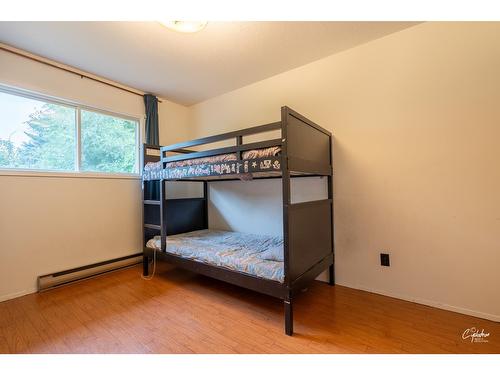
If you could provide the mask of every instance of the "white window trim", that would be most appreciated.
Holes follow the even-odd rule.
[[[35,169],[19,169],[11,168],[13,169],[0,168],[0,176],[27,177],[37,177],[72,178],[82,178],[105,179],[128,179],[137,180],[141,179],[140,174],[114,173],[104,172],[62,171],[43,170]]]
[[[13,168],[0,168],[0,176],[35,177],[74,178],[115,179],[140,179],[141,173],[140,169],[141,161],[141,147],[144,134],[144,117],[139,117],[90,106],[76,102],[63,99],[11,86],[0,84],[0,92],[13,95],[46,102],[73,108],[75,109],[76,133],[76,145],[75,150],[76,154],[75,163],[75,170],[69,171]],[[89,172],[81,171],[81,110],[87,110],[106,115],[117,117],[136,122],[137,123],[136,134],[136,164],[135,168],[136,172],[132,173]]]

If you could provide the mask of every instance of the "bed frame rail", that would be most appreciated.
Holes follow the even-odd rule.
[[[281,146],[282,141],[281,138],[249,143],[243,143],[243,136],[254,135],[281,129],[281,121],[272,123],[222,134],[218,135],[201,138],[190,141],[178,143],[173,145],[161,147],[161,158],[164,168],[166,163],[170,162],[225,154],[230,153],[237,153],[239,161],[241,158],[241,152],[247,150],[271,147],[274,146]],[[189,154],[168,156],[167,153],[172,152],[178,152],[179,149],[184,149],[187,147],[192,147],[214,143],[229,140],[234,140],[234,145],[230,146],[207,150],[199,151],[191,151]]]
[[[205,137],[193,140],[162,147],[162,152],[171,151],[169,152],[174,152],[179,149],[213,143],[225,140],[233,139],[233,138],[237,140],[240,137],[262,133],[280,129],[281,125],[281,122],[274,122],[268,124],[252,127],[230,132],[212,136]]]

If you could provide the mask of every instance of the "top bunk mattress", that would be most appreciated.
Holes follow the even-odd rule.
[[[166,168],[179,168],[200,166],[213,163],[237,161],[237,153],[230,153],[228,154],[216,155],[214,156],[176,161],[166,163]],[[241,156],[242,160],[249,160],[270,157],[274,157],[280,155],[281,151],[280,145],[266,148],[244,151]],[[143,180],[154,180],[159,179],[163,176],[162,167],[162,161],[150,162],[145,165],[143,172]]]
[[[281,236],[273,236],[205,229],[171,236],[167,236],[166,252],[188,259],[244,273],[261,278],[277,281],[282,283],[284,279],[283,252],[283,240]],[[157,250],[161,250],[161,236],[156,236],[147,242],[146,246]]]

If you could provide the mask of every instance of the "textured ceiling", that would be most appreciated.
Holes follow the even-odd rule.
[[[198,33],[188,34],[174,32],[155,22],[0,22],[0,41],[27,51],[115,81],[186,105],[193,104],[355,46],[413,26],[416,22],[209,22],[206,28]]]

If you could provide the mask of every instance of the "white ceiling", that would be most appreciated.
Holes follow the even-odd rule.
[[[54,60],[129,86],[186,105],[193,104],[305,64],[329,55],[384,36],[412,26],[416,22],[209,22],[206,28],[198,33],[186,34],[172,31],[155,22],[0,22],[0,41],[35,54]]]

